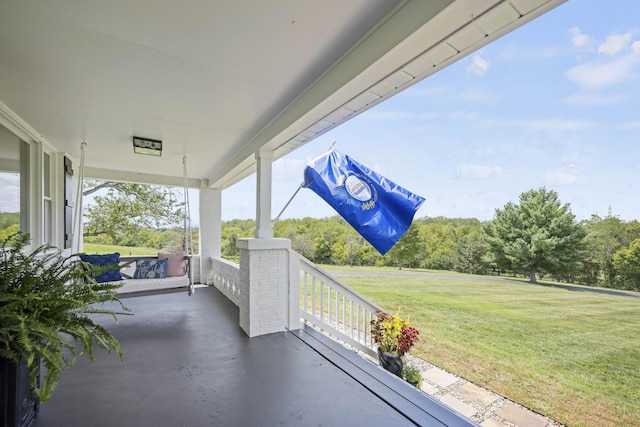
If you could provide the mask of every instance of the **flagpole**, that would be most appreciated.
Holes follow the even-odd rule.
[[[273,219],[272,225],[274,225],[278,222],[280,217],[300,190],[302,188],[303,188],[304,183],[301,183],[297,189],[295,191],[291,197],[279,213],[274,220]]]
[[[279,221],[280,217],[301,189],[302,189],[304,185],[304,180],[295,191],[288,201],[276,217],[272,222],[272,226],[276,224]],[[336,141],[333,141],[330,146],[325,152],[325,153],[331,150],[336,143]]]

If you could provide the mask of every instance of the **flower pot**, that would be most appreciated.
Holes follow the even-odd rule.
[[[39,402],[33,394],[29,384],[29,377],[30,371],[24,359],[20,359],[20,361],[17,365],[8,359],[0,358],[0,425],[10,427],[27,427],[31,425],[37,416],[39,407]]]
[[[380,348],[378,348],[378,357],[380,365],[386,370],[400,377],[402,376],[402,372],[403,364],[402,360],[400,356],[394,353],[382,352]]]

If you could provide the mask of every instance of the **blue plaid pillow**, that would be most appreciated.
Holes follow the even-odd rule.
[[[148,279],[165,278],[166,276],[168,261],[168,259],[154,259],[150,260],[136,260],[136,269],[133,276],[134,279]]]
[[[110,254],[94,254],[90,255],[84,254],[80,254],[80,259],[97,267],[110,266],[114,265],[118,266],[120,262],[120,254],[118,252]],[[122,277],[121,272],[119,268],[115,268],[106,271],[94,277],[98,283],[106,282],[121,281]]]

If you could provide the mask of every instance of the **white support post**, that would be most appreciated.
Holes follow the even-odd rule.
[[[200,281],[207,284],[212,276],[210,258],[214,257],[219,258],[221,254],[221,212],[222,208],[221,195],[222,191],[218,189],[212,189],[208,188],[208,183],[203,182],[199,190],[199,222],[200,236],[199,240],[200,266]]]
[[[274,156],[273,152],[256,152],[257,168],[256,205],[256,228],[254,233],[254,237],[259,238],[273,238],[273,233],[271,215],[272,171],[272,164]]]

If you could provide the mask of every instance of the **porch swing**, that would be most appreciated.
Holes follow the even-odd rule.
[[[116,293],[131,293],[147,291],[154,291],[186,287],[189,296],[193,295],[195,291],[193,280],[192,262],[193,252],[193,237],[190,216],[190,206],[188,186],[187,159],[186,154],[183,158],[184,192],[184,239],[185,245],[184,256],[176,254],[164,253],[159,252],[157,257],[149,256],[137,256],[121,257],[118,253],[116,263],[120,263],[122,272],[118,271],[118,278],[109,279],[115,281],[123,280],[123,285]],[[82,231],[82,207],[85,152],[87,144],[84,140],[81,145],[81,155],[77,188],[76,201],[73,220],[73,232],[72,249],[73,253],[82,253],[81,241]],[[148,263],[163,258],[169,258],[166,263],[170,266],[174,264],[172,270],[180,269],[184,274],[176,273],[158,277],[137,276],[136,272],[132,270],[131,266],[137,270],[139,263]],[[87,257],[108,257],[116,254],[99,255],[83,255]],[[175,266],[176,261],[179,265]]]

